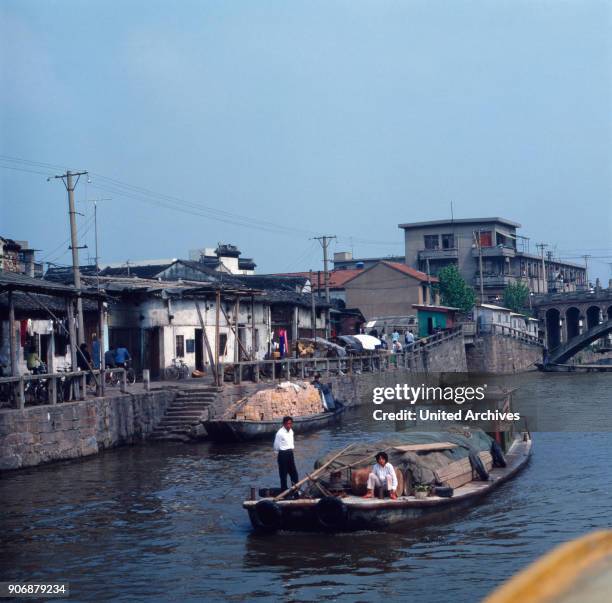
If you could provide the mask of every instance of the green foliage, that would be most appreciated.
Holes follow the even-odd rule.
[[[475,304],[476,298],[474,290],[468,285],[459,272],[457,266],[453,264],[445,267],[440,270],[438,274],[439,283],[437,288],[440,292],[442,303],[447,306],[456,307],[465,313],[469,312]]]
[[[518,313],[522,312],[527,308],[529,299],[529,289],[523,282],[515,282],[507,285],[504,291],[503,300],[504,306]]]

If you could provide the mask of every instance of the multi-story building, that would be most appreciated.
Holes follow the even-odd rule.
[[[524,282],[533,293],[559,292],[580,290],[587,287],[585,267],[553,258],[551,254],[530,253],[527,238],[516,233],[520,224],[501,217],[482,218],[432,221],[399,224],[405,235],[405,261],[407,265],[435,277],[444,266],[455,264],[466,281],[478,291],[483,284],[484,301],[496,301],[500,299],[506,286],[515,282]]]
[[[42,277],[43,265],[35,260],[35,249],[30,248],[27,241],[21,241],[0,237],[0,271],[20,273],[33,277]]]

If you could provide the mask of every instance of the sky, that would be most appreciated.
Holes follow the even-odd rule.
[[[88,171],[75,188],[83,263],[94,256],[93,199],[98,199],[99,251],[101,263],[187,256],[190,249],[230,242],[255,259],[259,273],[322,269],[322,249],[314,235],[337,235],[329,251],[351,251],[362,257],[404,253],[399,223],[451,217],[451,207],[456,218],[499,216],[520,222],[534,252],[536,243],[545,242],[558,256],[582,263],[581,255],[590,253],[590,276],[608,280],[612,266],[612,0],[389,1],[385,0],[266,1],[2,0],[0,8],[0,235],[29,241],[43,260],[69,264],[66,192],[60,180],[46,180],[68,168]]]

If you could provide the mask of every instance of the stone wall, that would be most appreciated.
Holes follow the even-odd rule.
[[[542,346],[534,343],[529,343],[510,337],[494,334],[483,334],[474,338],[474,343],[466,347],[467,364],[469,372],[478,373],[499,373],[504,374],[521,372],[535,368],[535,362],[542,362]]]
[[[20,410],[13,409],[0,411],[0,470],[23,468],[58,460],[78,458],[98,453],[100,450],[143,440],[151,433],[176,395],[175,391],[158,390],[154,392],[124,395],[110,398],[95,398],[90,400],[33,407]]]

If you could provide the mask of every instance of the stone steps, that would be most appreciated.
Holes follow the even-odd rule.
[[[159,440],[186,441],[191,440],[192,429],[197,430],[196,426],[209,417],[209,409],[214,403],[220,389],[206,386],[182,390],[178,392],[173,403],[167,408],[163,417],[151,434],[151,439]]]

